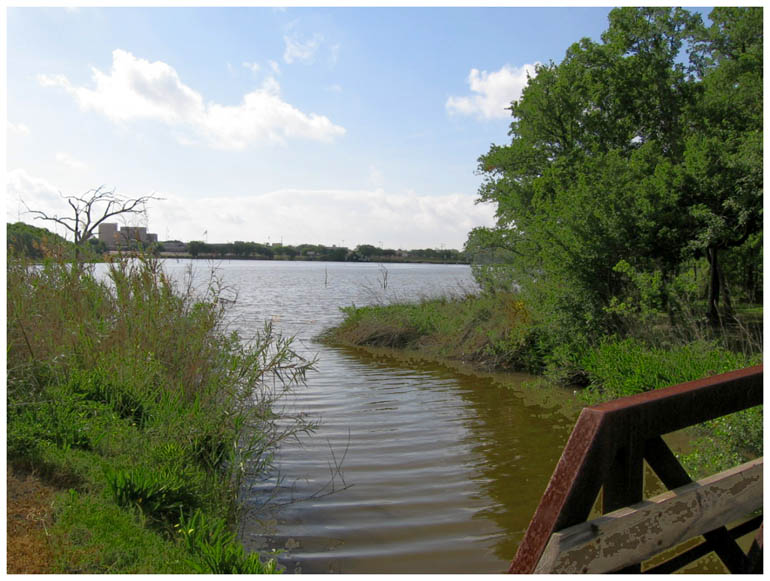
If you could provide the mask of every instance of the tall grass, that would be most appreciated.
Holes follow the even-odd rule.
[[[245,477],[256,477],[269,468],[276,445],[285,438],[313,428],[301,418],[278,418],[276,401],[302,381],[315,362],[304,360],[292,350],[291,341],[276,334],[269,324],[249,342],[226,330],[220,286],[214,278],[203,296],[197,295],[189,284],[180,287],[168,279],[157,260],[148,257],[118,260],[109,266],[107,279],[98,279],[89,265],[50,261],[35,266],[18,259],[8,260],[7,325],[8,461],[25,465],[79,492],[59,498],[59,518],[51,538],[56,540],[60,572],[153,572],[145,557],[106,562],[97,556],[115,553],[148,534],[157,536],[170,553],[185,555],[176,570],[206,571],[205,558],[212,547],[199,546],[197,552],[181,539],[175,526],[186,519],[234,524],[239,515],[238,492]],[[220,551],[227,549],[228,562],[239,571],[260,569],[258,557],[244,555],[234,536],[219,535]],[[125,512],[118,535],[101,535],[90,525],[77,519],[103,511],[105,516]]]
[[[346,317],[339,326],[328,331],[322,338],[328,342],[359,346],[403,348],[416,350],[426,356],[459,360],[490,368],[514,369],[535,372],[541,371],[543,366],[537,330],[533,327],[526,307],[514,293],[498,293],[493,294],[451,296],[427,299],[418,302],[343,308]]]

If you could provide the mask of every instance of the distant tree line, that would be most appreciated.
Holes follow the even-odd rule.
[[[465,254],[457,249],[421,249],[407,250],[376,247],[368,244],[359,245],[352,249],[342,246],[328,246],[317,244],[284,245],[278,244],[271,245],[252,242],[237,241],[229,243],[208,243],[201,241],[192,241],[187,244],[186,251],[192,258],[206,257],[273,260],[289,260],[375,262],[421,262],[466,263]],[[161,244],[161,250],[170,251],[165,248]]]
[[[409,250],[381,248],[366,244],[359,245],[352,249],[342,246],[328,246],[317,244],[288,245],[238,241],[229,243],[207,243],[203,241],[192,241],[186,244],[179,241],[164,241],[144,250],[154,253],[182,254],[197,258],[330,261],[375,262],[421,262],[466,263],[465,253],[454,249],[419,249]],[[9,255],[15,254],[34,259],[41,259],[63,253],[74,255],[75,244],[48,230],[20,222],[7,224],[7,250]],[[85,260],[96,259],[108,251],[107,247],[94,236],[79,244]]]

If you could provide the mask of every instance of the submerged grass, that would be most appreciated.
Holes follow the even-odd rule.
[[[55,502],[55,518],[50,535],[57,573],[275,572],[275,561],[247,555],[231,530],[239,516],[238,492],[244,478],[262,473],[269,467],[275,447],[285,437],[313,428],[300,418],[278,418],[274,403],[302,380],[313,364],[294,354],[290,341],[275,335],[269,325],[248,343],[225,329],[219,283],[213,277],[204,296],[196,296],[189,284],[181,290],[167,278],[157,260],[123,258],[110,265],[107,279],[96,278],[91,267],[56,260],[34,265],[13,258],[8,262],[7,323],[7,461],[31,469],[63,490]],[[179,526],[194,519],[199,527],[211,526],[221,534],[189,538],[181,534]],[[214,568],[211,554],[225,555]]]

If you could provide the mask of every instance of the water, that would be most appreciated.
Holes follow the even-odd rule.
[[[231,325],[245,337],[253,336],[268,319],[283,333],[296,336],[295,346],[304,356],[318,355],[318,369],[287,403],[291,410],[304,411],[321,422],[313,436],[283,443],[276,457],[277,478],[253,485],[243,498],[254,510],[243,523],[242,539],[248,550],[283,549],[279,559],[289,572],[320,573],[476,573],[505,571],[538,503],[576,418],[575,410],[564,405],[569,396],[558,390],[539,391],[520,387],[529,376],[484,377],[429,365],[324,346],[312,340],[323,330],[343,319],[339,307],[457,292],[475,288],[468,266],[395,264],[383,268],[375,264],[253,261],[227,261],[216,264],[216,273],[227,288],[225,296],[235,299],[228,314]],[[191,262],[168,260],[165,269],[179,279]],[[206,280],[209,264],[193,261],[198,280]]]

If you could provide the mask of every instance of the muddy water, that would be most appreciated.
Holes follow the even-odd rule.
[[[474,286],[467,266],[388,265],[386,271],[374,264],[232,261],[217,264],[218,275],[225,284],[237,289],[237,298],[230,312],[231,324],[246,336],[253,335],[267,319],[284,332],[296,336],[295,346],[304,354],[318,354],[318,369],[286,403],[288,411],[302,411],[321,422],[313,436],[285,442],[275,457],[276,475],[266,482],[254,482],[243,500],[255,510],[243,525],[242,538],[248,549],[283,549],[280,560],[289,572],[320,573],[440,573],[501,572],[506,570],[558,459],[577,415],[569,393],[557,390],[532,390],[521,385],[529,376],[481,377],[442,367],[326,347],[312,340],[320,331],[342,319],[339,307],[469,290]],[[187,264],[168,261],[165,267],[172,273],[180,274]],[[194,267],[205,276],[205,264],[198,262]]]

